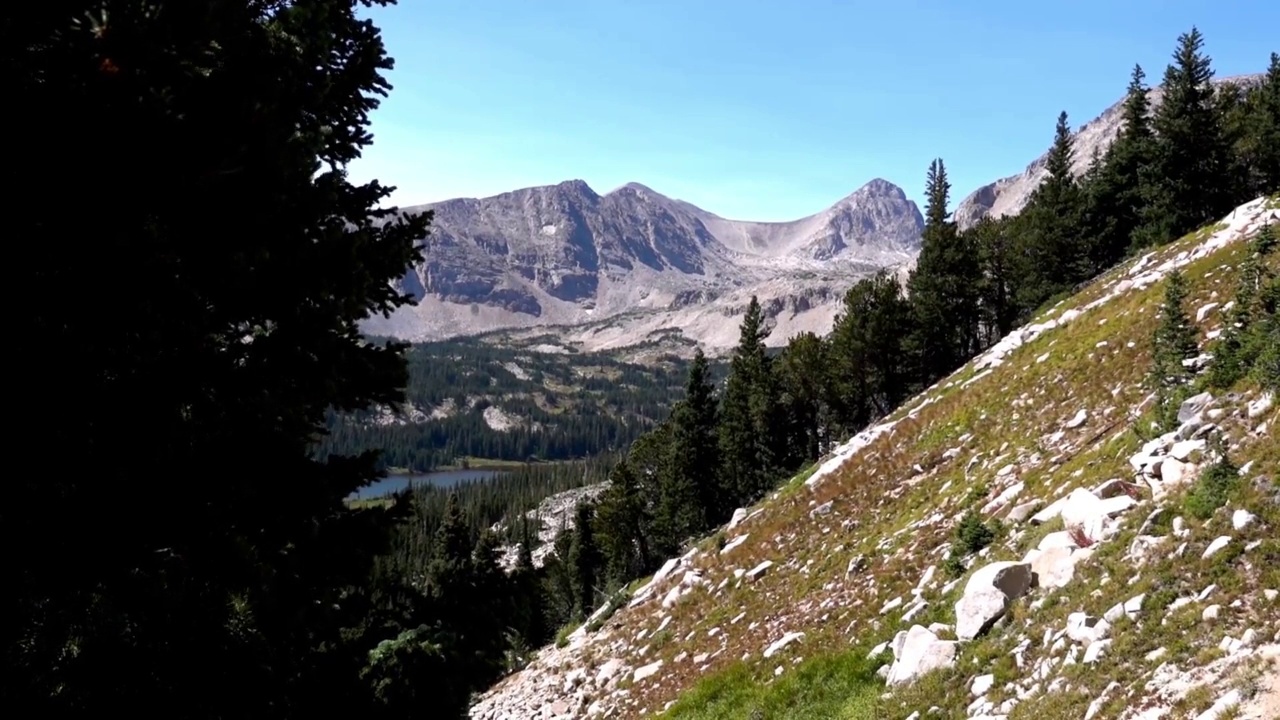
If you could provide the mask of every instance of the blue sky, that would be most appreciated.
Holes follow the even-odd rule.
[[[378,179],[399,189],[391,200],[402,205],[496,193],[580,177],[601,193],[633,180],[726,217],[757,220],[789,220],[821,210],[876,176],[893,181],[919,202],[929,160],[942,156],[952,179],[953,204],[978,185],[1019,171],[1049,145],[1057,113],[1066,110],[1077,127],[1121,97],[1135,61],[1158,83],[1180,33],[1197,24],[1219,77],[1264,70],[1270,51],[1279,50],[1280,3],[1275,0],[1013,0],[576,0],[402,0],[400,5],[370,11],[397,66],[389,77],[395,88],[373,117],[374,146],[350,169],[353,180]]]

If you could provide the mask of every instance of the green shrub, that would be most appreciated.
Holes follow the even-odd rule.
[[[1225,505],[1240,482],[1238,470],[1224,454],[1219,461],[1207,469],[1188,492],[1183,503],[1184,510],[1188,515],[1201,520],[1208,519],[1218,509]]]

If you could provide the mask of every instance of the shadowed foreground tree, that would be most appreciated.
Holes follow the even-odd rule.
[[[375,25],[357,17],[359,0],[236,1],[76,0],[9,4],[0,13],[0,58],[17,139],[6,163],[5,234],[25,257],[12,269],[23,295],[16,354],[24,382],[40,391],[15,439],[28,461],[56,468],[12,472],[0,518],[4,546],[17,549],[6,566],[0,702],[63,718],[129,707],[137,714],[182,718],[264,718],[355,713],[405,715],[414,696],[438,711],[455,695],[433,697],[431,667],[442,667],[444,648],[409,611],[421,597],[367,584],[371,557],[382,550],[392,512],[347,509],[342,499],[375,477],[373,456],[312,461],[309,453],[327,408],[349,410],[399,399],[406,379],[401,347],[365,344],[356,327],[361,317],[390,311],[406,300],[392,285],[412,260],[429,217],[389,219],[377,206],[389,188],[348,183],[344,169],[371,140],[366,116],[389,87],[381,75],[391,67]],[[426,681],[409,694],[397,689],[395,675],[424,667]]]

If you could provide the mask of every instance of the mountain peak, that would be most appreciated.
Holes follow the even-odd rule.
[[[897,185],[882,178],[877,177],[870,180],[849,196],[849,198],[871,196],[898,199],[906,199],[905,191]]]
[[[641,183],[637,182],[629,182],[609,192],[608,194],[612,194],[624,190],[630,190],[644,193],[655,194],[660,194]]]
[[[587,182],[581,179],[571,179],[559,183],[553,187],[558,189],[577,193],[593,197],[598,197],[598,194],[589,186]]]

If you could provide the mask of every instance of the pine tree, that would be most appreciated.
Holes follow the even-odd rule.
[[[0,13],[7,104],[24,109],[15,131],[23,141],[5,160],[7,214],[5,234],[26,248],[16,281],[30,307],[13,330],[29,344],[20,355],[21,376],[43,390],[18,443],[32,455],[95,470],[43,478],[24,472],[9,486],[0,526],[4,546],[26,548],[9,563],[1,667],[6,705],[49,716],[94,715],[127,706],[144,715],[174,717],[362,716],[387,710],[360,672],[379,641],[397,638],[394,623],[421,625],[422,618],[377,616],[368,575],[389,542],[393,511],[349,508],[343,499],[378,476],[376,454],[318,459],[310,452],[330,407],[343,411],[402,401],[406,377],[402,345],[365,342],[358,326],[368,315],[390,312],[407,299],[395,284],[414,260],[429,218],[377,209],[390,188],[351,182],[345,168],[371,144],[367,119],[389,87],[383,74],[391,67],[376,25],[354,0],[192,3],[96,2],[5,4]],[[163,510],[136,500],[163,497]],[[428,675],[420,687],[429,696],[436,680]],[[401,706],[400,717],[426,709]]]
[[[766,334],[762,309],[757,298],[753,295],[740,328],[740,340],[733,356],[722,399],[718,437],[721,461],[720,494],[734,505],[752,501],[760,496],[771,484],[775,475],[781,432],[773,426],[776,397],[769,360],[765,352],[764,341]]]
[[[665,535],[682,540],[705,530],[709,524],[727,518],[732,509],[719,495],[719,484],[714,480],[719,467],[719,450],[716,432],[718,411],[706,357],[699,348],[695,352],[686,383],[685,398],[674,407],[671,417],[672,443],[662,475],[656,518]]]
[[[1185,280],[1180,271],[1175,269],[1167,276],[1164,300],[1159,313],[1159,323],[1152,337],[1153,364],[1150,375],[1150,381],[1156,394],[1158,424],[1167,429],[1176,425],[1176,414],[1187,384],[1191,378],[1191,372],[1182,361],[1195,357],[1198,353],[1197,332],[1185,310],[1187,291]]]
[[[1261,195],[1273,193],[1280,187],[1280,123],[1280,56],[1272,52],[1267,72],[1259,85],[1245,89],[1233,83],[1225,83],[1220,86],[1215,99],[1217,112],[1222,117],[1226,139],[1230,146],[1233,163],[1232,178],[1237,179],[1235,203],[1243,202]]]
[[[1155,135],[1152,177],[1157,180],[1146,188],[1149,194],[1139,239],[1142,244],[1151,245],[1166,242],[1215,219],[1230,209],[1233,196],[1232,162],[1222,119],[1215,101],[1210,58],[1202,52],[1203,36],[1195,27],[1179,36],[1173,63],[1167,67],[1162,84],[1164,97],[1153,119]]]
[[[1280,190],[1280,55],[1272,51],[1264,81],[1254,95],[1254,122],[1250,129],[1251,194],[1275,193]]]
[[[1110,267],[1123,258],[1127,252],[1141,244],[1134,236],[1143,221],[1147,199],[1152,193],[1150,186],[1158,180],[1154,166],[1154,136],[1151,128],[1150,105],[1144,72],[1140,66],[1134,66],[1122,108],[1122,125],[1117,137],[1096,167],[1092,167],[1082,186],[1085,217],[1083,226],[1086,237],[1091,238],[1089,256],[1091,273],[1098,273]]]
[[[1267,374],[1265,367],[1269,343],[1273,343],[1275,300],[1267,296],[1275,282],[1275,275],[1264,263],[1265,258],[1273,251],[1276,244],[1274,229],[1267,223],[1250,244],[1251,253],[1239,267],[1239,276],[1231,310],[1220,336],[1214,343],[1212,354],[1213,360],[1207,376],[1209,386],[1225,390],[1244,377],[1256,371],[1261,377]]]
[[[1023,311],[1031,311],[1050,298],[1067,291],[1089,276],[1088,246],[1079,233],[1084,205],[1079,186],[1071,170],[1074,159],[1074,142],[1066,112],[1061,112],[1056,123],[1054,140],[1046,162],[1047,177],[1033,193],[1024,212],[1024,232],[1020,235],[1019,260],[1018,302]]]
[[[1259,294],[1259,310],[1260,318],[1257,324],[1258,354],[1251,374],[1263,388],[1274,393],[1280,393],[1280,277],[1272,275],[1262,287]]]
[[[837,418],[845,432],[852,433],[887,414],[909,394],[911,366],[903,340],[911,328],[912,310],[896,277],[884,270],[870,278],[859,281],[846,293],[843,306],[835,321],[831,337],[829,372],[830,391]]]
[[[533,563],[533,534],[530,529],[528,516],[521,514],[519,525],[519,546],[517,551],[516,562],[511,574],[511,579],[517,599],[515,607],[514,630],[526,647],[537,647],[545,641],[546,632],[544,624],[543,594],[539,585],[538,575]]]
[[[650,524],[646,516],[646,508],[635,476],[626,457],[618,462],[609,476],[609,485],[601,496],[596,515],[596,532],[611,585],[618,586],[640,575],[645,571],[651,555],[649,547]]]
[[[964,232],[970,236],[968,243],[977,248],[981,275],[979,290],[981,327],[981,346],[985,348],[1012,331],[1018,318],[1016,262],[1011,221],[1003,218],[998,220],[985,215],[976,225]]]
[[[911,356],[916,360],[916,381],[923,387],[957,368],[977,350],[980,320],[978,302],[981,274],[976,249],[971,246],[971,237],[958,232],[948,209],[950,186],[942,159],[936,159],[929,167],[926,187],[927,203],[921,250],[908,281],[909,295],[914,318],[910,340]]]
[[[815,461],[825,452],[830,433],[830,409],[826,394],[830,369],[827,343],[814,334],[806,332],[792,337],[782,355],[775,364],[779,376],[780,398],[783,420],[787,427],[789,452],[782,465],[790,469]]]
[[[596,582],[601,563],[600,556],[594,533],[594,506],[588,502],[580,502],[575,509],[574,531],[567,555],[573,599],[574,616],[583,620],[595,610]]]

